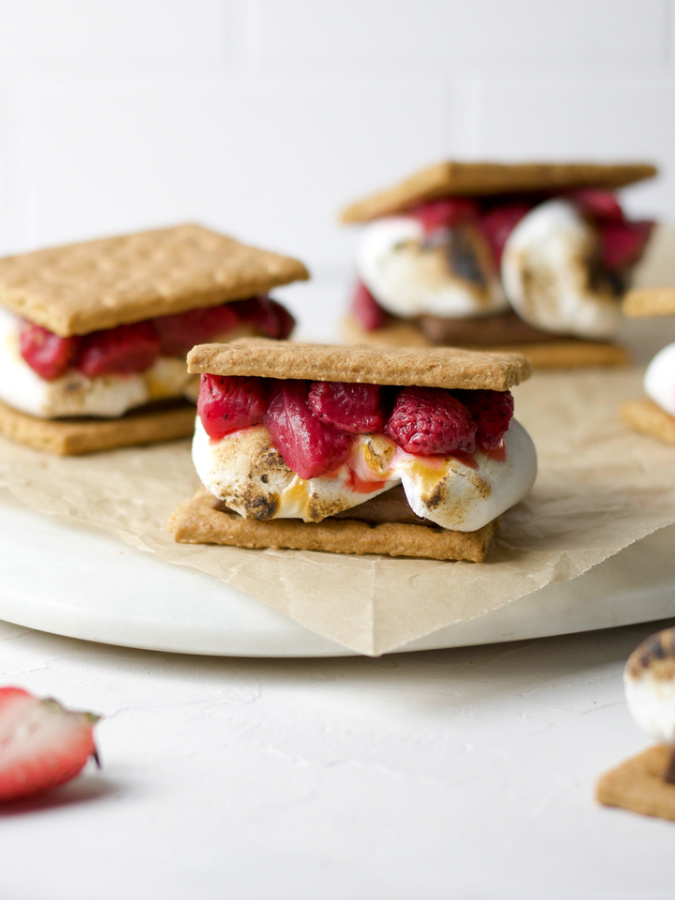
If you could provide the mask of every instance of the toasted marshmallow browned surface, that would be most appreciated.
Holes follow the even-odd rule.
[[[228,344],[204,344],[194,347],[188,355],[188,371],[192,373],[208,373],[218,375],[257,376],[285,379],[299,379],[391,385],[411,385],[457,389],[472,389],[507,390],[530,377],[533,367],[525,356],[518,354],[473,351],[455,348],[403,348],[323,345],[261,339],[242,339]]]
[[[581,162],[574,163],[537,162],[512,163],[444,161],[421,170],[393,185],[373,193],[345,208],[340,215],[344,223],[365,222],[402,211],[422,202],[447,196],[479,196],[528,192],[552,192],[581,187],[594,187],[612,190],[655,176],[658,170],[652,164],[639,162],[602,164]]]
[[[309,277],[306,267],[298,260],[246,245],[196,224],[184,225],[124,235],[0,258],[0,305],[61,336],[77,335],[196,308],[215,306],[224,302],[267,293],[272,288]]]

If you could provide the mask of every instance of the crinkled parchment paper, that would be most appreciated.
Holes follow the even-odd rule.
[[[34,509],[104,529],[138,549],[154,553],[168,563],[191,567],[215,576],[290,616],[299,623],[355,651],[376,656],[457,621],[478,617],[550,584],[570,580],[661,527],[675,523],[675,450],[623,429],[616,411],[621,400],[642,394],[640,371],[634,369],[574,374],[539,374],[516,390],[516,414],[531,433],[539,450],[540,474],[530,497],[503,517],[502,526],[484,564],[332,555],[318,552],[245,550],[237,548],[175,544],[165,525],[173,508],[197,488],[187,441],[76,458],[55,458],[0,440],[0,485]]]

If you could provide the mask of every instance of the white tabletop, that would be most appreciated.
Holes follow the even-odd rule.
[[[595,805],[593,783],[599,774],[648,744],[633,724],[623,703],[622,667],[631,649],[658,626],[653,624],[517,643],[366,658],[283,660],[181,656],[80,642],[0,623],[1,684],[15,684],[106,716],[96,729],[103,770],[92,768],[45,800],[27,803],[0,816],[0,896],[14,900],[117,900],[121,898],[314,898],[660,898],[673,896],[672,861],[674,825]]]

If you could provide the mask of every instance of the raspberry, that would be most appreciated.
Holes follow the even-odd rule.
[[[599,223],[599,233],[602,263],[607,269],[612,270],[622,269],[635,265],[642,255],[654,225],[652,221],[643,220],[631,222],[625,221],[611,221]]]
[[[153,364],[159,353],[160,339],[150,322],[140,322],[132,325],[124,325],[88,334],[81,338],[75,367],[89,377],[111,374],[131,374],[145,371]]]
[[[197,407],[198,414],[205,430],[211,438],[219,439],[232,432],[261,422],[267,410],[267,380],[262,378],[230,376],[226,377],[209,374],[202,374],[200,382],[200,389]]]
[[[308,401],[309,408],[323,424],[351,434],[364,434],[381,431],[384,423],[381,401],[382,388],[378,385],[318,381],[312,384],[309,392]]]
[[[295,324],[295,319],[282,305],[268,297],[263,296],[232,302],[231,306],[239,322],[253,326],[258,333],[269,338],[280,339],[286,339],[292,331]]]
[[[603,189],[593,188],[583,188],[570,192],[569,197],[577,206],[580,212],[596,220],[604,220],[622,221],[624,217],[621,207],[615,195],[611,192]]]
[[[29,322],[23,322],[21,329],[19,339],[21,355],[31,368],[44,380],[51,381],[63,375],[70,367],[77,353],[78,339],[74,337],[61,337],[42,327]]]
[[[505,205],[497,206],[487,210],[480,217],[479,226],[491,249],[496,265],[500,265],[504,247],[509,236],[518,223],[532,208],[532,204],[524,202],[516,202]]]
[[[366,286],[362,282],[357,281],[354,287],[351,299],[350,307],[352,315],[363,328],[367,331],[373,331],[384,326],[388,319],[388,314],[377,302]]]
[[[423,203],[409,213],[421,223],[427,235],[441,228],[453,228],[462,223],[475,218],[478,214],[478,205],[474,200],[463,197],[443,198]]]
[[[422,455],[446,455],[458,450],[470,453],[475,450],[476,424],[465,406],[447,390],[438,388],[418,387],[405,387],[400,392],[396,400],[393,411],[385,427],[385,432],[406,452]]]
[[[237,323],[237,317],[230,304],[220,306],[190,310],[182,313],[158,317],[151,320],[160,338],[160,354],[167,356],[183,356],[195,345],[213,340],[234,329]]]
[[[308,385],[305,381],[278,381],[267,411],[267,425],[273,442],[287,466],[305,480],[322,475],[333,470],[343,463],[349,454],[353,440],[352,436],[332,429],[323,424],[312,412],[307,402]]]
[[[469,411],[477,424],[476,441],[478,448],[486,452],[497,448],[508,428],[513,415],[514,405],[512,394],[508,391],[503,392],[490,390],[465,390],[453,392]]]

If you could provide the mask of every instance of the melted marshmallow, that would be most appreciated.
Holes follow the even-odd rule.
[[[644,379],[644,388],[647,395],[660,407],[671,416],[675,416],[675,343],[671,343],[658,352],[647,368]]]

